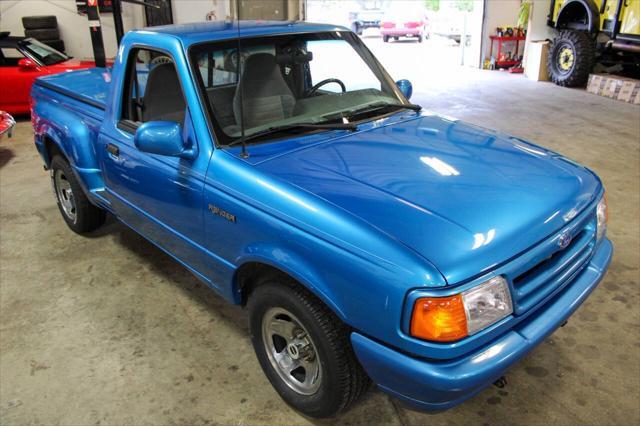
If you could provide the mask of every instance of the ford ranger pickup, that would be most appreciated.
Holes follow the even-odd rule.
[[[247,309],[253,346],[262,369],[280,396],[294,408],[311,417],[331,417],[355,402],[371,383],[414,408],[437,411],[457,405],[493,383],[566,321],[602,280],[612,257],[612,244],[606,237],[607,209],[602,182],[592,171],[561,155],[518,138],[429,112],[409,102],[412,89],[408,80],[394,81],[360,39],[346,28],[309,22],[207,22],[130,31],[123,40],[112,68],[95,68],[38,78],[32,90],[32,116],[36,146],[50,175],[61,216],[73,232],[87,233],[102,225],[108,212],[169,254],[225,299]]]

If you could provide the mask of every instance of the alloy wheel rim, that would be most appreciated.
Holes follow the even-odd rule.
[[[54,172],[54,186],[57,198],[65,215],[75,223],[77,215],[75,198],[70,183],[62,170],[59,169]]]
[[[282,308],[270,308],[264,315],[262,321],[262,337],[266,352],[272,367],[289,388],[302,395],[311,395],[317,392],[321,384],[321,366],[315,345],[307,331],[298,319],[290,312]]]

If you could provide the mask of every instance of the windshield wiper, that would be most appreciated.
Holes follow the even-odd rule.
[[[403,104],[389,103],[383,102],[381,103],[375,103],[364,107],[351,110],[343,111],[339,113],[325,116],[323,118],[327,119],[340,118],[346,118],[348,119],[354,116],[374,112],[383,109],[391,108],[391,107],[403,109],[409,109],[418,112],[423,108],[419,105],[415,104]]]
[[[386,103],[380,104],[371,105],[367,107],[348,112],[347,117],[350,117],[356,115],[373,112],[379,110],[393,107],[403,109],[409,109],[418,112],[423,108],[419,105],[415,104],[397,104]]]
[[[270,127],[264,130],[243,137],[245,142],[270,134],[285,131],[300,129],[308,129],[345,130],[353,131],[357,130],[357,125],[350,123],[295,123],[291,124]],[[229,147],[236,145],[242,142],[242,138],[225,145]]]

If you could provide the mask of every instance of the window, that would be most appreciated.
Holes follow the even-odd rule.
[[[313,60],[309,62],[312,86],[328,79],[337,79],[343,82],[347,92],[358,90],[369,89],[381,90],[381,83],[369,66],[360,56],[356,55],[351,45],[343,40],[319,40],[307,42],[307,49],[313,56]],[[323,90],[335,93],[341,92],[341,86],[335,83],[331,83],[322,87]]]
[[[17,48],[11,47],[2,47],[0,50],[0,66],[17,66],[19,60],[24,58],[24,56]]]
[[[41,63],[45,65],[52,65],[63,62],[69,59],[69,57],[45,44],[38,41],[32,38],[28,38],[18,42],[19,47],[29,55],[37,59]]]
[[[186,107],[180,83],[173,60],[165,53],[144,49],[139,49],[131,52],[128,67],[123,108],[122,119],[138,124],[151,121],[171,121],[183,124]]]
[[[406,102],[394,84],[359,39],[349,33],[333,32],[320,32],[242,38],[239,47],[237,40],[197,45],[190,49],[191,63],[218,141],[226,145],[239,140],[243,135],[253,141],[281,136],[284,131],[288,134],[309,131],[309,124],[327,124],[368,119],[406,107]]]

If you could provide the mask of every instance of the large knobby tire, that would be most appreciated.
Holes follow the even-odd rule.
[[[50,167],[52,186],[60,212],[63,218],[71,230],[80,234],[92,231],[99,227],[104,223],[106,216],[105,211],[95,206],[88,200],[73,171],[70,165],[63,157],[57,155],[52,158]]]
[[[558,85],[568,87],[580,87],[586,85],[590,73],[595,61],[595,43],[589,34],[583,31],[565,30],[560,32],[554,41],[549,51],[548,58],[548,69],[551,80]]]
[[[27,29],[23,32],[25,32],[25,37],[32,37],[38,40],[55,40],[60,38],[60,34],[58,28],[46,28],[44,29]]]
[[[370,380],[357,360],[350,343],[349,330],[326,305],[301,286],[287,277],[264,277],[264,282],[250,294],[248,304],[251,338],[259,362],[268,379],[279,394],[290,406],[308,416],[316,418],[331,417],[350,406],[367,390]]]
[[[45,15],[43,16],[27,16],[22,18],[23,27],[26,29],[35,29],[58,28],[56,16],[52,15]]]

